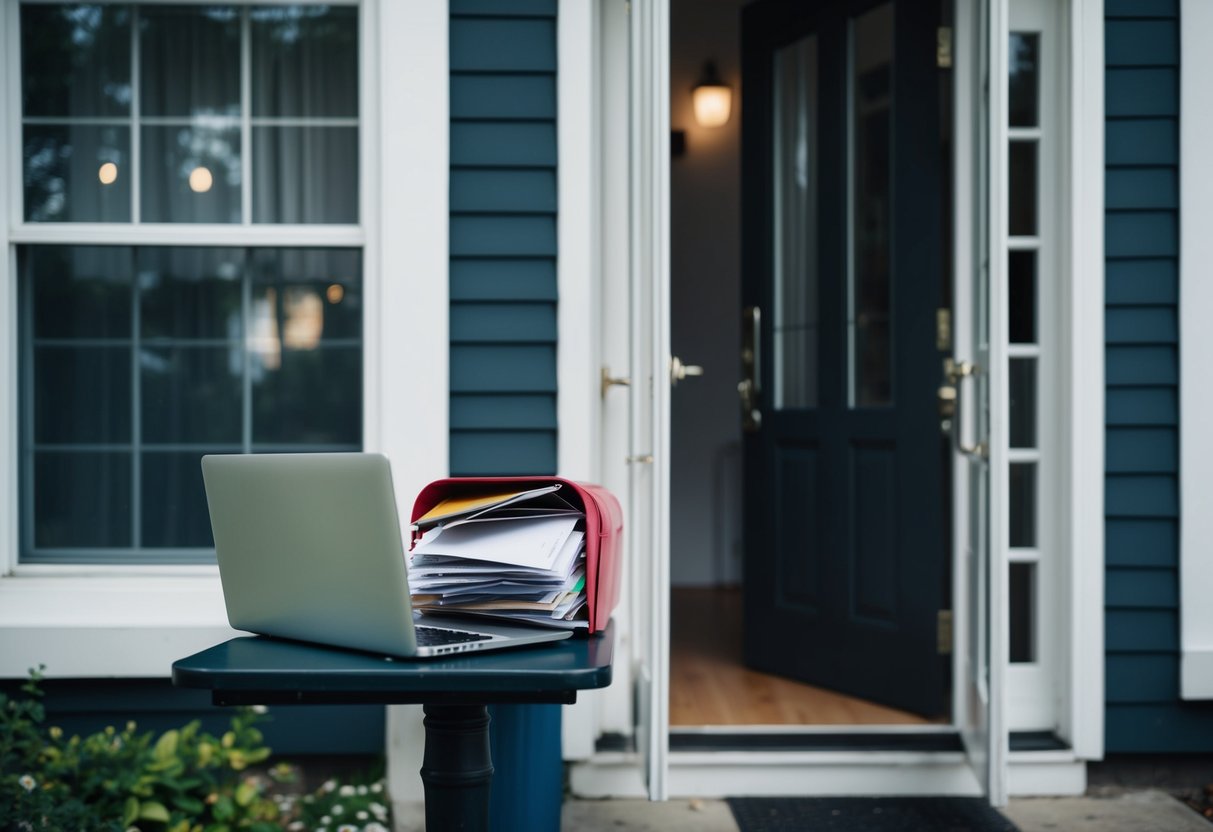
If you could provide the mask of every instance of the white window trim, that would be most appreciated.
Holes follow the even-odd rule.
[[[448,357],[432,345],[446,343],[448,332],[448,72],[446,3],[410,4],[365,0],[360,21],[361,229],[318,228],[314,237],[300,231],[300,239],[362,244],[364,268],[364,448],[385,453],[393,462],[397,499],[404,514],[423,484],[448,472]],[[231,636],[215,567],[134,567],[18,566],[18,437],[15,241],[37,241],[47,231],[18,224],[22,201],[11,180],[20,169],[18,82],[0,84],[0,193],[0,224],[6,244],[0,272],[0,677],[23,677],[29,668],[45,663],[49,677],[167,677],[173,660]],[[0,11],[0,44],[16,39],[17,0],[8,0]],[[257,244],[267,232],[236,229],[242,244]],[[7,78],[20,78],[17,50],[8,49]],[[204,227],[191,230],[200,242],[219,232]]]
[[[1213,6],[1203,0],[1183,0],[1180,7],[1182,64],[1180,75],[1180,260],[1179,264],[1180,384],[1180,511],[1181,697],[1190,700],[1213,699],[1213,606],[1207,598],[1213,579],[1213,493],[1213,437],[1204,425],[1213,407],[1213,388],[1208,383],[1207,359],[1213,355],[1213,333],[1206,319],[1213,310],[1213,288],[1207,263],[1213,262],[1213,241],[1208,232],[1213,220],[1213,162],[1207,150],[1208,137],[1213,130],[1213,105],[1200,81],[1213,71],[1213,57],[1202,47],[1201,36],[1213,30]]]

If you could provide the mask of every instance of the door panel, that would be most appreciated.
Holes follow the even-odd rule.
[[[743,11],[743,304],[767,310],[770,324],[760,337],[757,383],[761,421],[745,441],[745,657],[751,666],[932,716],[946,712],[946,660],[937,654],[937,614],[947,603],[944,454],[935,398],[941,359],[934,336],[941,263],[941,175],[939,76],[934,63],[938,6],[901,0],[881,3],[832,0],[811,5],[760,0]]]

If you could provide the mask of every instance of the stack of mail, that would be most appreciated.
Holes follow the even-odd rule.
[[[559,484],[522,491],[515,490],[446,499],[415,522],[421,537],[410,554],[409,581],[415,608],[428,612],[486,615],[513,621],[567,629],[587,628],[585,578],[586,573],[584,513],[559,496]]]

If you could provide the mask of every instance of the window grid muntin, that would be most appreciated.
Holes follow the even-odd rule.
[[[13,6],[14,19],[11,67],[16,68],[10,88],[14,92],[19,112],[14,150],[17,175],[14,181],[24,182],[24,127],[37,125],[70,127],[74,125],[125,126],[131,131],[129,147],[131,218],[128,222],[31,221],[26,217],[24,188],[13,188],[15,214],[23,223],[47,227],[94,225],[140,226],[145,225],[211,225],[215,223],[144,223],[142,219],[142,126],[187,126],[193,128],[239,127],[241,131],[241,220],[237,223],[218,223],[229,228],[328,227],[357,227],[361,225],[362,200],[361,187],[355,197],[355,217],[351,223],[278,223],[253,221],[252,129],[259,126],[346,127],[362,128],[361,95],[363,80],[359,74],[356,81],[359,114],[355,117],[303,116],[252,116],[251,10],[256,7],[323,6],[340,8],[359,7],[359,0],[330,0],[321,4],[310,0],[226,0],[222,5],[239,7],[241,16],[241,112],[239,116],[199,115],[191,116],[143,116],[141,102],[140,11],[142,7],[165,5],[199,6],[204,4],[171,0],[140,0],[119,4],[98,0],[92,2],[104,5],[125,5],[130,8],[131,105],[127,116],[26,116],[24,111],[23,58],[21,54],[22,8],[28,6],[67,6],[75,4],[57,0],[23,0]],[[356,48],[360,53],[363,47],[360,28],[355,20]],[[355,174],[360,181],[363,160],[358,158]],[[362,143],[360,134],[356,143],[361,156]]]
[[[253,348],[250,335],[255,252],[260,249],[288,250],[302,247],[290,244],[282,246],[234,246],[241,252],[241,325],[239,338],[206,338],[158,337],[147,343],[141,339],[143,287],[138,277],[139,245],[122,245],[131,249],[130,337],[38,338],[35,333],[33,266],[18,259],[18,303],[21,320],[19,352],[22,395],[20,469],[22,500],[19,562],[23,564],[129,564],[163,563],[204,564],[213,562],[213,547],[143,547],[143,470],[146,453],[203,452],[345,452],[362,450],[362,443],[253,442]],[[239,442],[143,442],[140,348],[144,346],[165,347],[242,347],[241,409],[241,437]],[[130,349],[130,434],[128,442],[36,442],[35,384],[37,347],[92,348],[126,347]],[[130,546],[36,546],[37,527],[35,470],[39,452],[77,454],[130,454]],[[322,340],[314,350],[346,350],[364,345],[364,338],[342,337]],[[364,303],[362,248],[350,246],[346,250],[359,252],[359,269],[353,281]],[[64,243],[19,246],[26,250],[73,245]],[[154,243],[141,248],[172,248],[176,246]],[[338,250],[331,246],[315,250]],[[189,244],[180,248],[200,248]]]

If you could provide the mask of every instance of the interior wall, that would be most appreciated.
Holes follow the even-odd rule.
[[[738,583],[740,576],[740,452],[741,426],[737,384],[740,379],[740,14],[741,0],[671,0],[671,127],[685,132],[685,153],[673,158],[671,168],[672,352],[688,364],[703,366],[705,375],[680,382],[672,392],[671,579],[674,586],[699,586]],[[720,128],[702,128],[694,123],[690,93],[708,60],[714,61],[721,77],[733,90],[733,107],[729,122]]]

